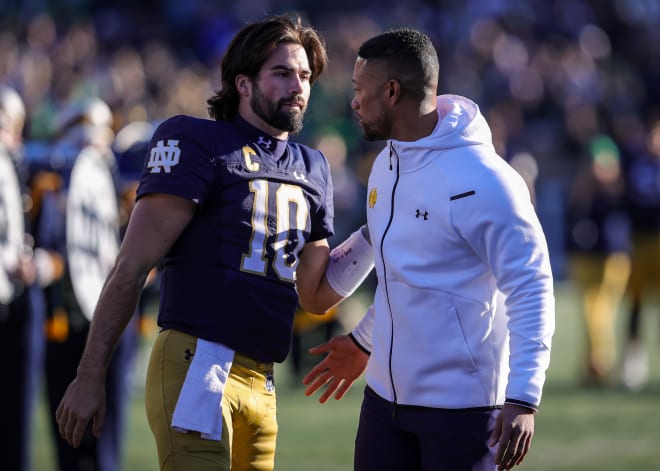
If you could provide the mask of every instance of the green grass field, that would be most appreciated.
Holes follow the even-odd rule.
[[[660,328],[660,311],[656,305],[646,309],[644,320],[646,342],[651,351],[651,383],[639,393],[628,392],[620,388],[592,389],[580,387],[579,372],[583,355],[583,331],[581,315],[571,285],[561,283],[557,288],[557,330],[554,338],[553,355],[541,409],[536,421],[536,432],[530,453],[523,465],[516,469],[540,471],[596,471],[660,471]],[[280,426],[275,469],[285,471],[348,471],[352,469],[353,443],[362,391],[362,384],[357,384],[343,400],[320,405],[316,399],[304,396],[302,386],[291,376],[289,364],[278,365],[276,372],[278,392],[278,418]],[[143,396],[138,387],[132,401],[129,426],[126,437],[125,471],[158,471],[154,443],[144,416]],[[34,471],[55,471],[52,445],[49,438],[44,408],[41,404],[37,414],[33,456]],[[621,314],[617,321],[620,326],[623,320]]]

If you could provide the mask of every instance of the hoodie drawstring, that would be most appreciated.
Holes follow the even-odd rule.
[[[393,152],[393,145],[392,141],[390,141],[389,152],[389,169],[390,171],[393,170],[392,160]]]

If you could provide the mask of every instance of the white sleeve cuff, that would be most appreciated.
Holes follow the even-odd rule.
[[[326,277],[332,289],[338,294],[344,297],[350,296],[361,284],[374,266],[372,247],[366,239],[361,228],[354,232],[343,242],[330,251],[330,258],[326,272]]]
[[[354,328],[351,332],[351,334],[355,340],[357,342],[366,350],[370,352],[373,350],[373,336],[374,314],[374,307],[371,305],[359,323]]]

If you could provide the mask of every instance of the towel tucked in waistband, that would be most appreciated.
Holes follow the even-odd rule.
[[[172,419],[172,428],[182,432],[195,431],[200,432],[202,438],[220,441],[222,434],[222,399],[225,387],[233,361],[234,351],[221,344],[197,339],[196,350],[179,395]]]

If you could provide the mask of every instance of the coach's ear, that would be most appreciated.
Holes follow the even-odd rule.
[[[385,84],[386,89],[387,99],[391,105],[397,102],[401,94],[401,85],[398,80],[390,79]]]
[[[235,85],[239,94],[245,97],[250,97],[250,81],[249,77],[243,74],[238,74],[235,79]]]

